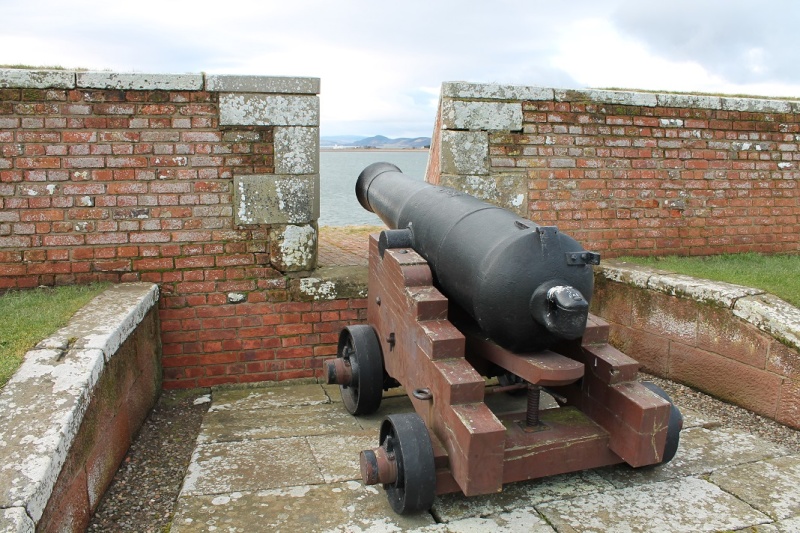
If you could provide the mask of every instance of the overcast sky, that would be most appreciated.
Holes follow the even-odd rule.
[[[112,1],[0,0],[0,63],[151,73],[210,73],[321,77],[321,135],[430,136],[442,81],[492,82],[565,88],[623,88],[800,97],[800,45],[796,37],[800,23],[800,2],[793,0],[660,0],[570,0],[566,1],[414,0],[396,1],[366,0],[231,0],[203,1],[161,0]]]

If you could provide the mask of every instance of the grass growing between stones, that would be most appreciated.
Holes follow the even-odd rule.
[[[83,286],[66,286],[54,288],[40,288],[18,291],[10,291],[0,296],[0,388],[6,383],[20,365],[26,352],[38,342],[67,324],[71,316],[94,297],[107,288],[108,283]]]
[[[800,255],[765,255],[753,253],[701,257],[680,257],[676,256],[654,257],[623,257],[618,259],[625,261],[705,279],[728,282],[764,290],[781,298],[795,306],[800,308]]]

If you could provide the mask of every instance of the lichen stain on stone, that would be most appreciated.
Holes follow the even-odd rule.
[[[300,280],[300,289],[302,293],[316,300],[333,300],[337,298],[337,291],[336,284],[330,281],[324,281],[318,278],[305,278]]]
[[[276,258],[282,267],[282,270],[301,270],[313,267],[313,261],[316,248],[316,241],[317,237],[315,229],[311,226],[304,226],[288,225],[284,230],[282,234],[282,238],[278,244],[280,257]]]
[[[309,206],[311,199],[309,196],[305,181],[300,179],[289,179],[276,182],[275,186],[276,196],[278,203],[278,208],[286,215],[288,223],[299,223],[307,221],[307,213],[310,211]]]

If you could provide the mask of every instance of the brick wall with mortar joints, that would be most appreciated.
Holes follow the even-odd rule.
[[[658,107],[616,106],[563,102],[523,103],[525,133],[514,136],[491,136],[492,165],[511,164],[528,168],[532,219],[543,224],[554,224],[571,233],[587,246],[613,255],[734,253],[743,251],[776,252],[797,251],[799,240],[797,180],[799,115]]]
[[[485,163],[448,165],[447,156],[442,156],[443,168],[427,175],[428,182],[446,178],[448,184],[472,193],[476,178],[490,179],[499,175],[524,176],[527,181],[527,216],[539,224],[554,225],[572,234],[588,248],[604,252],[605,256],[686,254],[701,255],[750,251],[768,252],[796,252],[800,243],[800,205],[797,188],[800,160],[800,106],[799,102],[606,91],[566,91],[537,88],[457,83],[445,83],[439,115],[450,137],[462,136],[459,142],[442,139],[443,151],[463,155],[474,143],[478,132],[487,136],[488,154]],[[518,107],[520,118],[498,125],[490,112],[500,103]]]
[[[236,118],[222,117],[219,92],[208,90],[151,90],[79,88],[72,87],[22,88],[12,86],[18,72],[2,71],[13,79],[0,82],[0,290],[93,281],[148,281],[160,284],[164,345],[165,387],[207,386],[222,383],[312,376],[322,365],[312,359],[331,353],[329,329],[333,312],[348,321],[359,316],[359,303],[342,301],[346,309],[329,311],[324,303],[293,303],[285,276],[270,265],[270,224],[237,225],[234,216],[234,176],[273,175],[278,167],[292,175],[291,162],[310,165],[294,152],[302,143],[288,146],[289,163],[276,161],[273,125],[264,124],[265,118],[248,125],[229,124]],[[318,80],[297,78],[198,77],[204,84],[218,89],[251,91],[265,79],[278,104],[288,101],[296,83],[305,102],[318,92]],[[303,133],[282,108],[283,133]],[[311,324],[313,310],[326,316],[326,325]],[[100,83],[115,82],[117,74],[99,73]],[[39,74],[25,73],[24,86]],[[167,83],[181,77],[165,75]]]

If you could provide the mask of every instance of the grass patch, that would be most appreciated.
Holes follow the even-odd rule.
[[[10,291],[0,296],[0,387],[6,383],[20,365],[26,352],[35,346],[40,341],[64,326],[75,312],[97,295],[108,287],[108,283],[101,283],[84,286],[66,286],[54,288],[42,288],[20,291]]]
[[[682,257],[676,256],[654,257],[621,257],[620,260],[710,280],[721,281],[762,289],[783,299],[795,306],[800,308],[800,255],[765,255],[753,253],[702,257]]]

